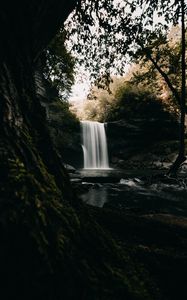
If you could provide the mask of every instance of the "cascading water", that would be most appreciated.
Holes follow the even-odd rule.
[[[89,121],[82,121],[81,124],[82,127],[83,145],[82,145],[84,157],[84,168],[87,169],[109,169],[108,150],[104,123],[95,122]]]

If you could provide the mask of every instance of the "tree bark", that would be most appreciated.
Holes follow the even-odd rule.
[[[46,46],[58,28],[65,20],[75,5],[76,1],[72,0],[65,4],[64,1],[55,0],[41,1],[14,1],[14,3],[10,1],[3,1],[1,5],[0,20],[1,45],[0,52],[0,94],[1,98],[0,111],[0,120],[1,124],[0,133],[1,144],[4,149],[8,143],[12,145],[2,153],[7,152],[7,159],[10,156],[23,162],[27,169],[32,171],[33,166],[39,159],[47,167],[47,171],[52,174],[59,189],[62,189],[64,194],[69,190],[67,180],[61,163],[51,144],[48,132],[45,125],[45,114],[36,96],[34,75],[35,69],[35,65],[37,58]]]
[[[176,101],[179,105],[180,101],[180,95],[177,90],[172,84],[168,76],[167,75],[158,64],[153,58],[151,55],[151,54],[148,53],[146,54],[148,58],[152,63],[156,69],[160,74],[162,76],[171,92],[176,100]]]
[[[181,42],[182,48],[181,71],[182,84],[181,87],[180,108],[180,123],[179,148],[179,152],[177,157],[170,169],[169,174],[173,175],[177,175],[176,174],[182,163],[186,160],[185,151],[185,111],[186,91],[186,70],[185,51],[186,53],[185,44],[185,5],[184,0],[181,0]]]
[[[67,2],[58,0],[6,1],[1,2],[0,21],[1,47],[0,52],[0,186],[0,229],[1,237],[0,260],[1,268],[0,272],[1,282],[1,287],[6,287],[8,281],[12,288],[6,291],[6,299],[11,299],[14,288],[18,291],[17,297],[21,299],[36,299],[34,286],[32,294],[32,287],[36,282],[38,275],[43,279],[41,272],[50,275],[56,263],[56,257],[59,250],[58,244],[61,236],[65,245],[71,239],[73,227],[77,231],[77,217],[71,208],[66,207],[65,203],[72,200],[73,195],[68,177],[60,159],[53,146],[45,122],[45,112],[37,98],[34,75],[37,59],[58,28],[65,20],[77,1],[71,0]],[[64,234],[60,233],[60,228],[64,228]],[[52,249],[51,244],[57,250]],[[27,294],[29,290],[32,296]],[[71,222],[69,219],[71,214]]]

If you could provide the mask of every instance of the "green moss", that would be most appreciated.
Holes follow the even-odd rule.
[[[40,155],[36,153],[33,144],[33,139],[28,137],[24,142],[28,148],[31,162],[24,161],[24,155],[12,153],[2,162],[6,171],[6,177],[1,177],[1,197],[0,226],[1,240],[3,247],[0,248],[0,258],[1,268],[0,273],[4,278],[5,283],[8,281],[12,288],[7,293],[7,300],[15,295],[13,286],[16,286],[17,296],[21,299],[45,299],[49,300],[68,299],[103,299],[111,300],[124,299],[157,299],[151,296],[151,290],[149,280],[144,278],[146,273],[134,263],[127,249],[117,244],[108,231],[98,224],[92,211],[75,199],[76,208],[72,207],[64,197],[63,191],[57,187],[54,174],[50,174]],[[33,162],[38,162],[36,166]]]

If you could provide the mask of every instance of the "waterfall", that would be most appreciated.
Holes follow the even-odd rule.
[[[82,121],[81,124],[82,129],[83,145],[82,144],[84,159],[84,168],[87,169],[109,169],[108,150],[104,123],[95,122],[89,121]]]

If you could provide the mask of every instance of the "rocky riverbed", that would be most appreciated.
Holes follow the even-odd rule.
[[[165,169],[159,170],[153,170],[149,169],[145,170],[116,170],[112,169],[106,170],[81,170],[77,171],[74,169],[69,168],[72,185],[79,196],[85,203],[95,206],[135,212],[140,213],[171,213],[176,215],[187,216],[187,189],[186,166],[185,164],[178,178],[167,177]]]
[[[106,232],[108,232],[118,246],[119,251],[122,249],[128,252],[128,256],[136,265],[138,269],[142,269],[144,279],[152,291],[152,298],[158,300],[166,300],[187,299],[186,279],[187,275],[187,191],[186,167],[184,167],[178,178],[170,178],[165,175],[166,170],[111,170],[99,171],[88,170],[78,171],[74,170],[74,173],[70,173],[73,187],[83,202],[87,204],[90,213]]]
[[[109,207],[113,209],[137,212],[138,214],[143,213],[170,213],[181,216],[187,216],[187,182],[186,178],[182,177],[179,179],[164,177],[161,173],[160,178],[156,175],[153,177],[128,177],[120,179],[119,182],[94,182],[90,183],[82,181],[82,185],[86,187],[88,191],[81,194],[81,199],[88,204],[100,207]]]

